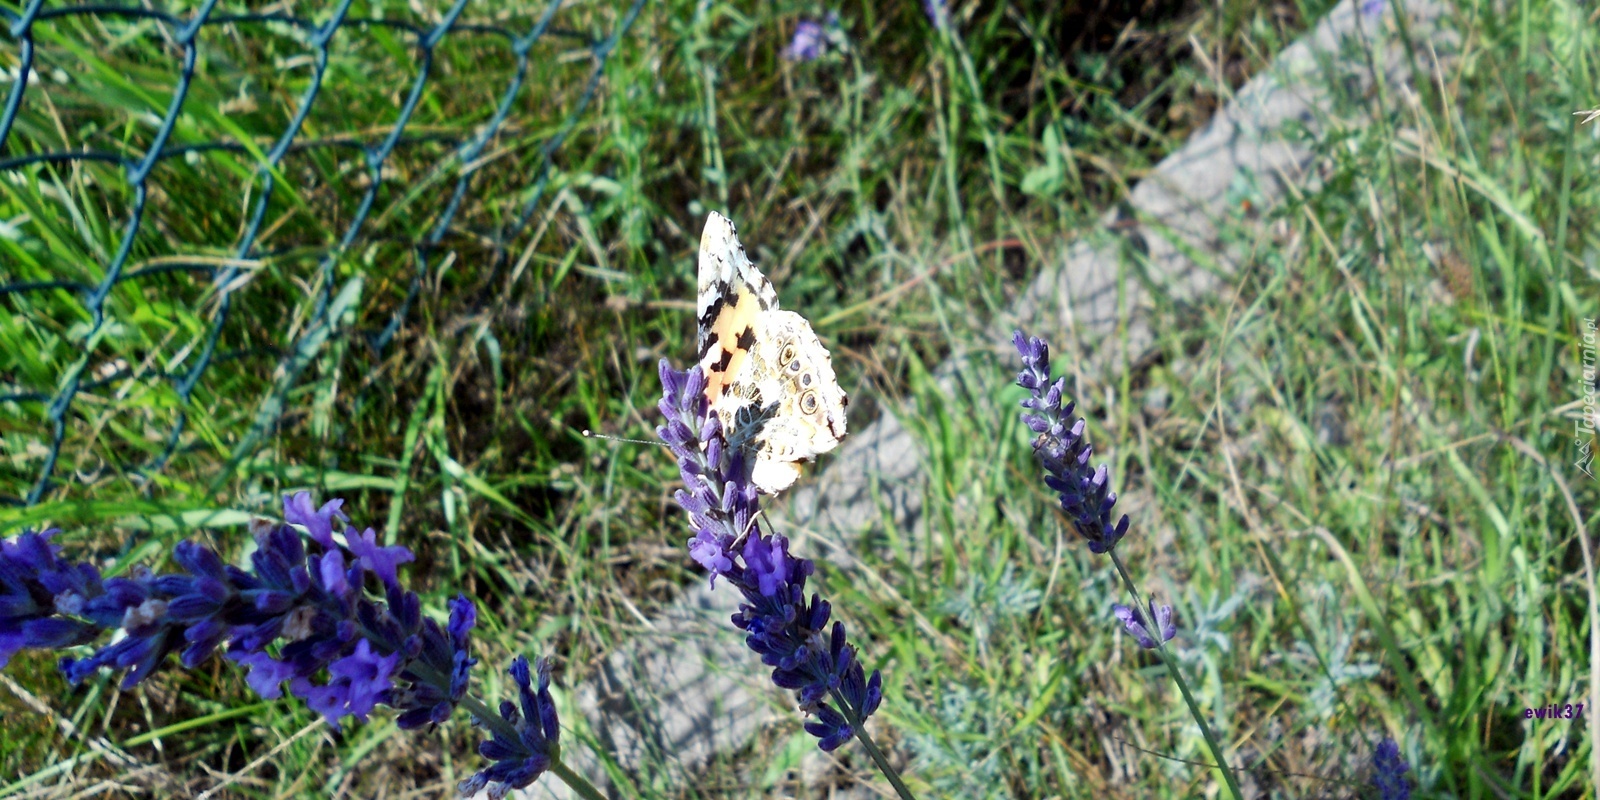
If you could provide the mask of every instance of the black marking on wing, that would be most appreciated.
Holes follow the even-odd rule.
[[[709,328],[722,311],[727,304],[726,293],[719,291],[715,298],[698,320],[701,329]]]
[[[746,351],[751,351],[755,348],[756,341],[752,326],[746,326],[736,339],[736,346],[740,349]]]
[[[719,373],[726,371],[735,353],[724,346],[721,358],[711,366],[711,371]]]

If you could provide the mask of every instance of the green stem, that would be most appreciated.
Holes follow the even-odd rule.
[[[572,770],[558,759],[552,759],[549,771],[553,773],[567,785],[580,795],[588,800],[606,800],[605,796],[592,784]]]
[[[475,697],[469,695],[463,697],[458,705],[466,710],[480,721],[483,726],[508,737],[514,741],[518,740],[520,735],[515,726],[500,716],[498,712],[491,709],[482,701]],[[422,671],[414,665],[410,670],[426,678]]]
[[[901,800],[915,800],[915,797],[899,776],[898,772],[889,764],[885,756],[870,737],[865,728],[864,721],[855,710],[843,697],[836,688],[830,692],[834,700],[847,717],[857,738],[862,744],[880,771],[889,781],[896,791]]]
[[[1175,660],[1167,649],[1153,618],[1153,609],[1146,605],[1140,596],[1124,565],[1113,549],[1109,554],[1128,591],[1133,597],[1137,616],[1147,623],[1157,644],[1156,648],[1173,679],[1177,684],[1192,716],[1198,725],[1228,788],[1236,800],[1243,800],[1244,796],[1231,769],[1226,760],[1220,743],[1205,720],[1201,710],[1182,675]]]

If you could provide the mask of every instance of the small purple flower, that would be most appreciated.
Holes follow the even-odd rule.
[[[925,14],[936,29],[943,32],[948,24],[948,11],[946,5],[946,0],[923,0],[923,9]]]
[[[294,666],[273,658],[267,653],[260,651],[251,652],[241,651],[225,653],[226,658],[250,669],[245,680],[257,694],[266,699],[276,699],[282,696],[281,684],[296,677]]]
[[[356,556],[363,567],[377,575],[386,587],[396,585],[398,581],[398,565],[414,561],[415,557],[407,548],[400,546],[381,546],[376,543],[376,532],[370,527],[358,534],[354,527],[346,529],[346,538],[350,552]]]
[[[750,539],[746,544],[743,554],[748,576],[754,579],[755,585],[762,597],[773,597],[790,582],[793,559],[787,555],[787,542],[781,535],[770,538],[758,536]]]
[[[518,736],[514,739],[497,730],[491,739],[479,744],[479,754],[495,763],[458,784],[458,792],[463,797],[470,797],[486,789],[490,800],[501,800],[513,790],[530,786],[559,756],[559,721],[549,689],[550,665],[547,659],[540,659],[537,665],[538,688],[534,690],[527,659],[518,655],[508,671],[519,689],[520,706],[504,700],[500,706],[500,717],[517,729]]]
[[[882,701],[882,675],[875,669],[869,679],[848,642],[842,622],[829,626],[831,606],[814,593],[807,597],[805,583],[814,570],[813,562],[790,555],[786,537],[758,530],[759,497],[741,451],[728,452],[716,416],[709,413],[704,395],[704,375],[698,368],[678,373],[664,360],[659,365],[664,395],[658,406],[666,419],[656,432],[675,454],[686,488],[675,495],[696,535],[687,542],[692,557],[715,578],[721,575],[745,596],[732,624],[746,632],[746,643],[772,670],[773,683],[797,693],[801,709],[814,717],[806,726],[823,750],[833,750],[850,739]]]
[[[298,677],[291,681],[291,691],[297,696],[304,698],[312,709],[323,715],[330,725],[337,729],[343,717],[350,716],[363,723],[382,695],[390,689],[396,665],[400,659],[399,652],[384,656],[374,651],[369,640],[361,639],[356,644],[350,655],[334,660],[327,667],[329,679],[324,685],[315,685],[308,678]]]
[[[1058,493],[1062,509],[1071,517],[1079,534],[1087,540],[1090,550],[1096,554],[1110,551],[1128,530],[1129,521],[1125,514],[1113,525],[1111,515],[1118,495],[1110,491],[1109,469],[1104,465],[1091,469],[1089,465],[1094,450],[1083,438],[1086,421],[1073,417],[1074,403],[1062,404],[1066,381],[1064,377],[1050,384],[1049,347],[1042,339],[1025,337],[1021,331],[1015,331],[1014,344],[1022,357],[1023,367],[1015,382],[1032,393],[1021,405],[1039,413],[1023,415],[1023,420],[1037,435],[1032,444],[1035,454],[1044,470],[1046,485]]]
[[[333,522],[335,518],[348,523],[348,519],[341,510],[344,500],[337,498],[330,500],[319,509],[313,507],[310,492],[301,492],[292,496],[284,495],[284,519],[291,524],[300,525],[307,529],[313,540],[327,549],[331,550],[337,547],[333,537],[334,528]]]
[[[1386,0],[1361,0],[1360,5],[1360,13],[1365,16],[1370,17],[1376,17],[1382,14],[1386,6]]]
[[[781,54],[785,59],[793,61],[811,61],[823,54],[827,47],[827,40],[821,23],[813,20],[802,20],[797,24],[794,36],[789,46],[784,49]]]
[[[354,588],[354,582],[347,579],[345,561],[341,552],[333,550],[318,557],[313,555],[311,562],[317,565],[315,574],[320,578],[322,589],[335,596],[343,596],[351,593]]]
[[[1393,739],[1384,739],[1376,748],[1374,754],[1374,771],[1371,781],[1372,785],[1379,789],[1380,800],[1409,800],[1409,786],[1403,774],[1409,770],[1409,766],[1401,757],[1398,744]]]
[[[729,551],[732,542],[705,528],[701,528],[696,531],[696,535],[689,543],[690,556],[711,575],[711,583],[714,588],[716,577],[729,571],[734,566]]]
[[[1145,615],[1137,609],[1116,603],[1113,607],[1114,614],[1123,624],[1125,629],[1138,643],[1143,649],[1155,649],[1159,644],[1151,634],[1147,626]],[[1159,605],[1151,601],[1153,616],[1162,642],[1170,641],[1175,635],[1176,627],[1172,619],[1173,608],[1169,605]]]
[[[804,727],[806,731],[819,739],[818,748],[826,752],[832,752],[854,736],[854,729],[843,715],[828,706],[822,706],[816,711],[816,720],[805,723]]]
[[[333,537],[336,521],[348,523],[350,519],[341,511],[344,501],[337,498],[330,500],[320,508],[314,508],[309,492],[301,492],[292,496],[284,495],[284,517],[287,522],[305,527],[313,540],[329,552],[336,552],[339,548]],[[349,551],[359,559],[365,569],[374,573],[388,586],[397,583],[397,565],[413,561],[414,557],[407,548],[397,546],[385,547],[376,544],[376,532],[370,527],[358,533],[354,527],[346,527],[345,534]]]

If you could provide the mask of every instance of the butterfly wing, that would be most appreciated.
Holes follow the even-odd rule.
[[[729,219],[715,212],[709,214],[699,248],[697,321],[699,337],[698,360],[707,380],[706,397],[721,421],[728,445],[753,458],[751,479],[763,494],[774,495],[790,487],[801,473],[800,464],[834,448],[846,433],[845,409],[848,399],[836,381],[828,352],[805,319],[796,313],[780,310],[773,286],[750,262]]]
[[[757,341],[757,326],[763,312],[778,309],[776,294],[771,284],[752,264],[739,241],[732,222],[717,212],[710,212],[702,235],[698,258],[698,360],[707,377],[707,398],[714,404],[741,374]]]

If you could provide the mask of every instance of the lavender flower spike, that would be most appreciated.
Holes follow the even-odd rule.
[[[1409,800],[1409,786],[1402,774],[1409,770],[1409,766],[1401,757],[1398,744],[1393,739],[1384,739],[1376,748],[1374,754],[1374,773],[1371,779],[1372,785],[1378,788],[1380,800]]]
[[[419,596],[400,587],[397,566],[413,559],[407,548],[377,545],[375,531],[346,527],[343,547],[334,536],[334,523],[348,521],[337,498],[317,508],[307,493],[284,497],[285,525],[257,519],[251,526],[258,545],[248,570],[225,563],[216,552],[194,541],[179,542],[171,557],[180,570],[158,575],[141,566],[104,582],[90,565],[61,560],[48,540],[54,530],[0,541],[0,668],[20,649],[54,649],[87,643],[110,629],[122,629],[123,638],[80,659],[63,658],[59,665],[70,681],[79,682],[105,667],[125,671],[124,689],[146,679],[180,648],[182,665],[193,670],[219,651],[248,670],[248,686],[265,698],[281,698],[285,685],[336,729],[348,717],[362,722],[380,704],[398,710],[398,727],[412,729],[442,724],[463,703],[494,733],[478,750],[494,763],[458,786],[465,796],[484,790],[496,800],[530,784],[559,760],[559,724],[549,690],[549,664],[539,662],[536,689],[526,658],[516,658],[509,671],[520,692],[520,704],[502,702],[498,718],[466,695],[472,666],[469,635],[477,620],[476,606],[462,594],[449,601],[449,621],[444,626],[422,615]],[[828,653],[851,698],[868,692],[839,629]],[[776,556],[763,561],[765,571],[781,578],[797,572]],[[737,493],[711,493],[717,504],[710,516],[722,519]],[[687,379],[678,387],[703,392],[703,384]],[[685,452],[700,453],[691,430]],[[704,412],[704,397],[685,406]],[[381,584],[382,599],[367,587]]]
[[[1109,470],[1105,465],[1092,469],[1088,466],[1094,449],[1082,438],[1087,424],[1082,418],[1073,418],[1074,403],[1062,404],[1066,381],[1064,377],[1050,384],[1049,347],[1042,339],[1025,337],[1021,331],[1015,331],[1014,343],[1023,360],[1023,370],[1018,374],[1017,384],[1030,391],[1031,397],[1021,402],[1023,406],[1039,413],[1023,415],[1023,420],[1037,435],[1031,445],[1044,470],[1046,485],[1058,493],[1062,509],[1071,517],[1079,534],[1085,538],[1091,551],[1098,554],[1110,551],[1127,531],[1129,520],[1125,514],[1113,525],[1111,516],[1117,495],[1109,490]]]
[[[479,754],[495,763],[457,785],[460,797],[470,797],[485,789],[490,800],[501,800],[513,790],[528,787],[559,758],[559,721],[549,689],[550,665],[547,659],[540,659],[537,665],[537,689],[533,688],[528,662],[525,657],[517,656],[508,671],[519,690],[520,706],[509,701],[501,701],[500,716],[515,728],[518,735],[514,738],[497,731],[490,740],[480,743]]]
[[[333,537],[333,523],[347,521],[338,498],[316,508],[307,492],[284,498],[285,525],[259,520],[251,526],[258,543],[248,570],[226,564],[216,552],[194,541],[178,542],[171,555],[177,571],[158,575],[141,566],[103,582],[91,566],[60,561],[44,535],[28,533],[0,545],[0,665],[19,648],[56,648],[85,643],[108,630],[122,629],[123,638],[82,658],[63,658],[59,665],[71,683],[81,682],[104,667],[124,671],[122,688],[129,688],[153,674],[170,654],[181,651],[182,667],[195,669],[219,651],[248,670],[247,683],[264,698],[279,698],[285,685],[337,728],[346,717],[362,720],[380,703],[400,710],[399,727],[408,728],[445,721],[466,693],[470,666],[468,633],[476,621],[475,607],[463,596],[452,602],[449,629],[421,616],[421,599],[399,587],[396,567],[413,558],[406,548],[377,546],[373,531],[345,530],[348,551]],[[381,601],[367,593],[368,576],[376,576],[387,594]],[[305,527],[309,541],[295,527]]]
[[[831,606],[814,593],[807,597],[804,584],[814,570],[813,562],[790,555],[786,537],[761,531],[755,525],[760,500],[741,451],[726,452],[721,428],[704,401],[704,376],[698,368],[678,373],[663,359],[660,370],[664,394],[659,406],[666,420],[656,431],[676,456],[686,488],[676,493],[676,500],[687,513],[695,536],[688,541],[691,556],[715,578],[722,575],[745,596],[732,622],[747,633],[746,642],[772,670],[774,684],[796,692],[801,709],[814,717],[804,728],[819,739],[819,748],[829,752],[851,739],[882,701],[882,677],[875,669],[868,678],[846,636],[844,624],[835,621],[830,627]]]

